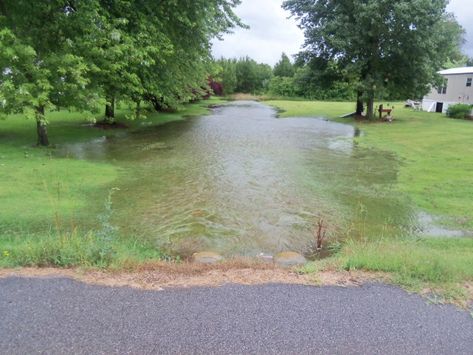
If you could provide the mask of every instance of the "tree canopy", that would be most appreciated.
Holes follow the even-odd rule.
[[[278,63],[274,66],[273,73],[275,76],[282,77],[293,77],[295,72],[294,67],[289,58],[285,53],[282,53],[281,58]]]
[[[244,57],[237,59],[227,59],[221,58],[215,62],[219,69],[219,73],[216,79],[222,83],[224,92],[226,94],[231,94],[236,92],[241,93],[251,93],[253,94],[261,92],[267,89],[270,80],[272,76],[272,69],[270,65],[266,64],[258,63],[254,60],[248,57]]]
[[[100,103],[106,106],[106,117],[113,122],[115,100],[123,99],[139,103],[143,100],[150,101],[158,108],[193,99],[207,84],[211,59],[209,41],[234,27],[243,25],[232,10],[241,0],[165,0],[161,1],[143,0],[38,0],[33,2],[24,0],[0,0],[0,114],[21,113],[36,118],[38,133],[38,145],[49,145],[46,127],[45,110],[56,108],[72,108],[84,111],[96,110]]]
[[[447,0],[435,0],[431,1],[419,0],[341,0],[337,1],[325,0],[285,0],[282,7],[291,12],[298,20],[305,33],[305,51],[308,56],[334,62],[340,67],[355,75],[357,79],[357,87],[362,93],[368,105],[368,117],[373,118],[373,105],[376,95],[389,94],[408,97],[418,97],[427,91],[430,84],[436,83],[438,79],[437,72],[454,52],[456,54],[462,37],[462,29],[451,15],[446,12]]]

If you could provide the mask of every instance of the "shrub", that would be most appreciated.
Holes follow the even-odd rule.
[[[468,118],[471,116],[472,110],[473,107],[471,105],[463,104],[457,104],[453,105],[450,105],[447,110],[447,116],[451,118],[462,119]]]
[[[283,77],[275,76],[270,80],[269,87],[269,92],[274,95],[277,95],[285,97],[292,97],[296,96],[296,95],[293,78],[289,77]]]

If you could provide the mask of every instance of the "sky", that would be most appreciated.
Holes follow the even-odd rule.
[[[213,44],[213,55],[218,58],[222,56],[227,58],[240,57],[247,55],[259,62],[274,65],[280,58],[282,52],[291,55],[296,54],[302,47],[304,40],[303,32],[298,28],[295,20],[290,18],[290,14],[281,8],[282,0],[243,0],[241,5],[234,10],[237,14],[251,29],[237,29],[231,34],[226,34],[223,41],[215,40]],[[466,29],[465,43],[463,51],[473,58],[473,0],[451,0],[447,10],[454,13],[458,21]]]

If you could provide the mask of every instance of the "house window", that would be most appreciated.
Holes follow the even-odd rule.
[[[446,81],[443,85],[438,87],[437,90],[438,94],[446,94],[447,92],[447,85]]]
[[[466,87],[471,87],[472,85],[473,78],[467,78]]]
[[[445,79],[443,85],[439,86],[437,89],[438,94],[446,94],[447,92],[448,79]]]

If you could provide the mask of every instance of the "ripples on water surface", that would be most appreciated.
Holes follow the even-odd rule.
[[[261,252],[270,253],[285,249],[303,250],[311,239],[314,225],[321,216],[325,219],[332,233],[342,237],[348,234],[380,236],[396,234],[401,229],[408,228],[410,212],[404,200],[395,191],[398,162],[390,154],[359,148],[354,145],[353,137],[359,134],[352,126],[313,118],[278,119],[273,108],[254,102],[237,102],[214,109],[211,115],[144,129],[119,138],[95,140],[86,144],[74,144],[63,148],[62,153],[82,159],[111,160],[121,167],[121,178],[115,185],[121,189],[114,195],[115,221],[122,233],[152,238],[158,246],[166,246],[178,250],[214,249],[223,253],[253,255]]]

